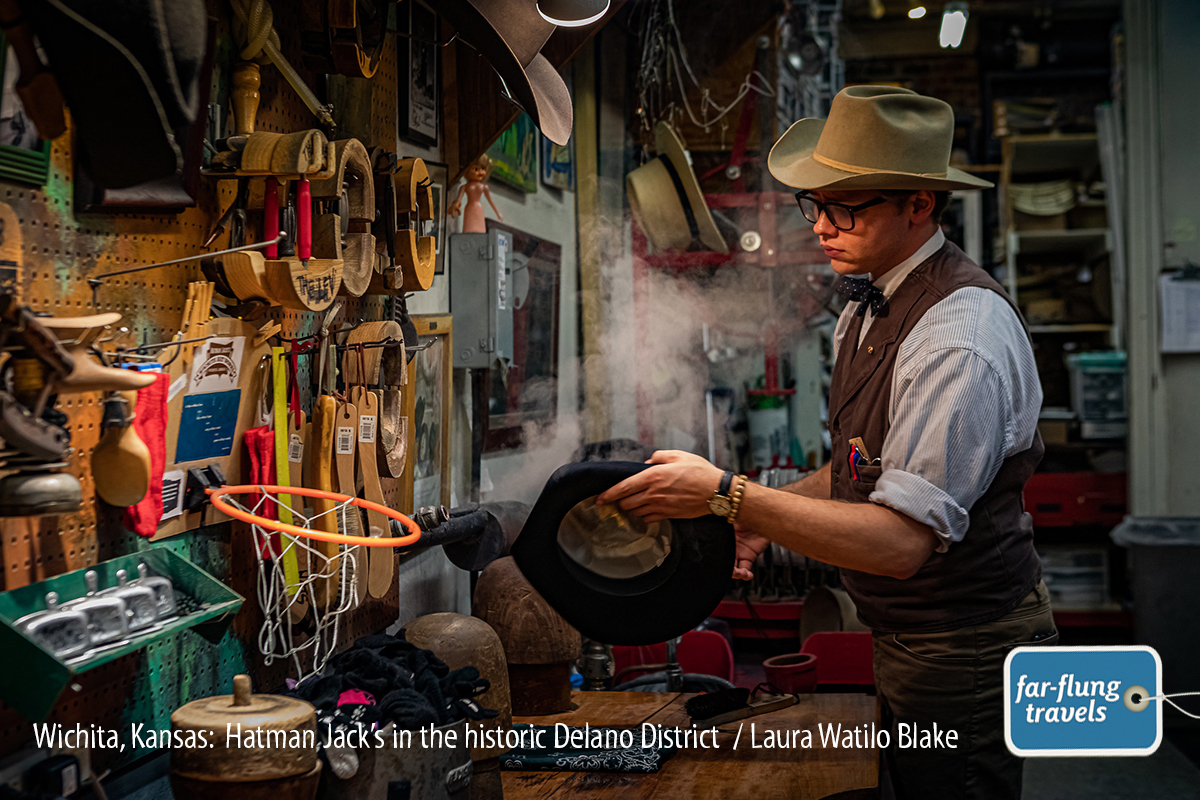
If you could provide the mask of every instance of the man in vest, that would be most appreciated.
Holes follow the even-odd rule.
[[[785,490],[769,489],[721,471],[699,456],[673,451],[655,453],[652,467],[606,491],[596,502],[614,502],[650,521],[718,513],[737,523],[738,545],[734,576],[749,579],[754,561],[771,541],[839,568],[843,584],[873,634],[875,683],[892,743],[885,755],[898,798],[1007,798],[1020,796],[1022,761],[1007,751],[1004,736],[1003,662],[1012,647],[1055,644],[1058,637],[1021,493],[1044,451],[1036,426],[1042,395],[1025,323],[999,284],[944,237],[938,222],[951,190],[992,185],[949,166],[954,120],[949,104],[896,87],[859,86],[838,93],[827,120],[805,119],[794,124],[770,151],[769,169],[778,180],[796,188],[801,211],[812,224],[849,300],[836,325],[829,410],[832,462]],[[912,742],[900,735],[933,731],[933,725],[954,737]]]

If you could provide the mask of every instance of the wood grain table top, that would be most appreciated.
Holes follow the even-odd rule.
[[[717,748],[683,747],[655,774],[524,771],[502,771],[505,800],[562,797],[613,797],[647,799],[704,798],[762,800],[781,798],[808,800],[846,793],[845,798],[874,797],[878,785],[879,751],[871,747],[822,746],[820,725],[843,731],[878,726],[875,697],[858,694],[809,694],[789,708],[721,726],[715,738]],[[692,729],[683,704],[690,696],[677,693],[573,692],[573,709],[561,714],[532,717],[514,717],[514,723],[639,727],[644,723]],[[811,740],[807,747],[801,733],[781,742],[781,733],[811,731]]]

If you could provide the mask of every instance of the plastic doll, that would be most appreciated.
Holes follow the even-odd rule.
[[[487,181],[492,168],[492,160],[486,155],[482,155],[465,170],[466,182],[448,209],[450,216],[457,217],[461,211],[463,215],[462,233],[486,233],[485,218],[481,198],[485,196],[498,221],[504,221],[492,199]],[[461,206],[464,195],[466,199],[465,211]]]

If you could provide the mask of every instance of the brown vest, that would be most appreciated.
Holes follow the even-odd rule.
[[[951,544],[946,553],[934,553],[915,575],[905,580],[842,568],[842,584],[856,603],[861,621],[878,631],[943,631],[997,619],[1018,605],[1041,578],[1041,565],[1033,546],[1032,523],[1023,506],[1022,489],[1045,451],[1039,434],[1030,448],[1005,459],[991,485],[969,510],[969,527],[962,541]],[[848,462],[851,438],[861,437],[871,457],[879,456],[889,429],[889,405],[895,363],[901,343],[928,310],[958,288],[975,287],[989,288],[1009,300],[1002,287],[952,243],[947,244],[911,272],[889,300],[888,315],[876,317],[856,351],[864,317],[854,317],[841,344],[831,382],[829,416],[832,445],[831,498],[838,501],[867,503],[881,472],[881,466],[858,466],[858,481],[852,478]]]

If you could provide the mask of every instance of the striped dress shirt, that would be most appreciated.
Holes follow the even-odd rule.
[[[930,527],[938,537],[938,552],[944,552],[967,533],[970,506],[989,488],[1004,459],[1031,446],[1043,397],[1031,346],[1020,320],[1005,299],[987,288],[968,287],[956,290],[930,308],[900,345],[894,369],[889,408],[889,429],[880,456],[882,471],[869,500],[892,508]],[[889,298],[913,269],[942,247],[945,240],[940,230],[911,257],[873,282]],[[858,304],[850,301],[838,319],[833,342],[835,360]],[[868,308],[861,330],[864,336],[874,317]]]

